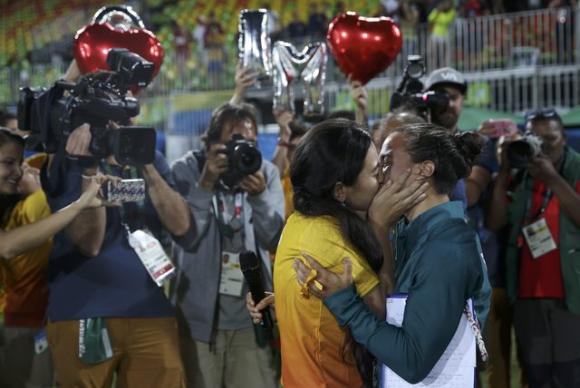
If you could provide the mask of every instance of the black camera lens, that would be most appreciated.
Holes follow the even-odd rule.
[[[425,73],[425,69],[421,55],[410,55],[406,58],[408,62],[405,70],[408,76],[414,79],[418,79],[422,77]]]
[[[262,162],[262,158],[261,154],[255,147],[255,146],[249,143],[242,143],[237,145],[232,156],[233,162],[239,172],[245,175],[252,174],[256,172],[260,169]]]
[[[430,91],[423,94],[423,99],[425,103],[428,108],[435,112],[441,112],[447,109],[449,105],[449,96],[445,93]]]
[[[410,77],[417,79],[423,76],[423,67],[421,63],[409,63],[408,68],[408,72]]]
[[[523,168],[527,167],[530,159],[533,155],[533,151],[531,145],[525,140],[518,140],[518,141],[511,142],[507,148],[507,157],[511,167],[514,168]]]

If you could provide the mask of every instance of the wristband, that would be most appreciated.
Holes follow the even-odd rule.
[[[277,143],[278,146],[283,147],[289,147],[289,145],[290,145],[288,141],[284,141],[281,137],[279,137]]]

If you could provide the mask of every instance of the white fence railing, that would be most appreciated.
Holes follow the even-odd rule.
[[[383,95],[388,108],[388,98],[403,71],[408,54],[418,53],[424,56],[428,70],[445,65],[453,66],[464,73],[475,90],[482,94],[481,102],[475,96],[470,99],[480,106],[503,111],[519,111],[538,106],[551,106],[570,107],[578,105],[578,94],[580,63],[580,28],[575,25],[580,18],[580,9],[560,8],[455,20],[443,45],[433,45],[426,25],[417,26],[415,33],[405,35],[403,51],[389,68],[369,84],[369,89],[380,89],[379,95]],[[209,76],[203,58],[192,59],[188,67],[176,69],[176,65],[188,66],[170,57],[155,81],[146,89],[146,95],[168,95],[175,92],[193,92],[207,90],[221,90],[233,88],[233,71],[236,57],[234,48],[229,48],[221,72]],[[65,68],[62,64],[55,66],[35,66],[25,69],[9,67],[0,70],[0,102],[15,102],[18,97],[18,87],[25,85],[46,85],[64,72]],[[328,104],[333,105],[332,93],[345,83],[344,77],[330,59],[327,78]],[[196,52],[192,56],[203,55]]]

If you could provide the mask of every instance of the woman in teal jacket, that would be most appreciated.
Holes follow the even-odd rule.
[[[410,169],[413,176],[430,183],[426,199],[409,210],[395,228],[395,293],[408,293],[403,324],[399,328],[375,317],[355,291],[347,265],[345,274],[337,275],[327,271],[309,257],[308,262],[317,272],[316,282],[312,281],[309,287],[312,293],[324,299],[325,304],[342,326],[348,326],[355,340],[363,345],[380,361],[410,383],[420,382],[426,377],[445,350],[454,334],[468,299],[472,298],[480,324],[485,322],[489,308],[490,287],[476,234],[466,223],[462,203],[449,201],[449,194],[458,180],[467,176],[475,159],[480,152],[483,140],[474,133],[453,134],[428,124],[402,127],[390,135],[384,143],[381,155],[385,168],[385,179],[393,181]],[[300,280],[311,271],[297,260],[296,267]],[[374,200],[380,200],[380,192]],[[392,215],[386,215],[385,220],[390,219]]]

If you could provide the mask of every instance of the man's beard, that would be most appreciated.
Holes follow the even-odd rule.
[[[455,127],[458,121],[458,116],[455,111],[450,109],[437,113],[433,112],[431,118],[432,123],[440,126],[449,130],[455,129]]]

